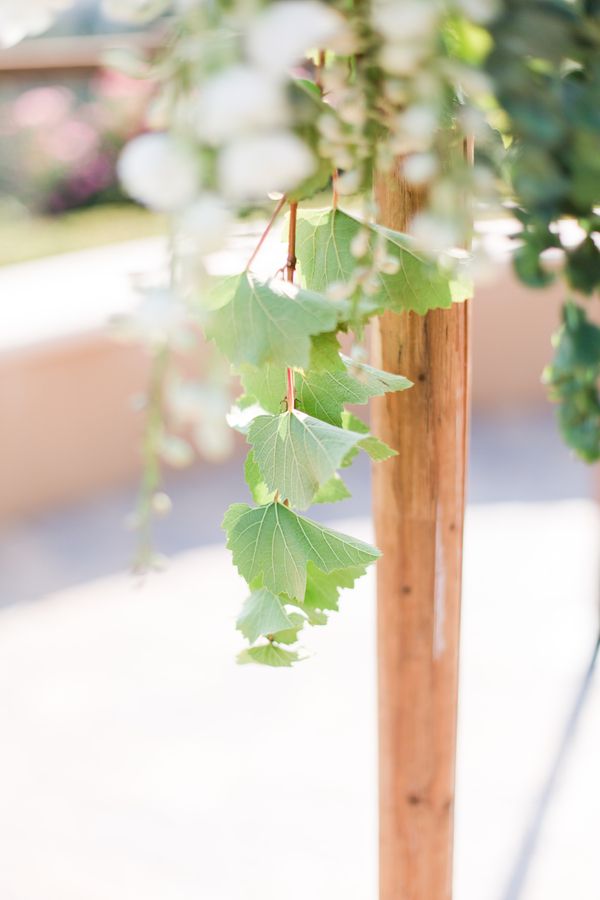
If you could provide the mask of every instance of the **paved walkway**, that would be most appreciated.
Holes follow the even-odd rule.
[[[3,611],[0,632],[0,847],[0,895],[3,900],[362,900],[376,900],[376,870],[374,618],[372,579],[366,577],[328,628],[311,634],[308,643],[315,657],[290,672],[235,667],[233,658],[239,643],[232,622],[245,592],[223,548],[214,546],[178,555],[169,571],[136,590],[127,576],[114,576],[47,596],[43,603],[16,605]],[[517,900],[504,892],[516,853],[548,771],[596,635],[598,515],[590,503],[579,501],[538,505],[483,505],[469,509],[464,610],[457,837],[457,900]],[[597,900],[597,847],[600,795],[596,774],[600,729],[599,687],[596,682],[540,838],[541,842],[523,900]],[[349,532],[368,538],[368,525],[361,519],[342,523]]]
[[[21,523],[4,532],[0,541],[0,900],[376,900],[375,669],[373,581],[366,577],[328,628],[308,636],[314,658],[290,672],[236,667],[233,661],[239,643],[232,623],[245,593],[223,548],[219,524],[224,506],[244,496],[239,464],[179,474],[171,483],[175,512],[159,527],[159,545],[174,557],[169,571],[137,589],[124,572],[132,547],[119,525],[133,504],[133,490],[118,490],[90,503]],[[597,636],[599,515],[589,501],[591,473],[568,456],[549,417],[474,421],[464,600],[457,826],[456,900],[597,900],[600,890],[596,856],[600,800],[597,760],[600,735],[599,687],[595,679],[537,839],[537,850],[522,889],[524,867],[515,870]],[[53,283],[52,260],[2,275],[18,312],[0,340],[0,351],[99,326],[108,314],[129,308],[134,299],[124,274],[147,259],[148,242],[138,246],[78,253],[70,291],[44,304],[53,314],[37,316],[42,302],[30,288],[42,269]],[[359,465],[348,473],[355,499],[320,514],[353,517],[336,525],[368,539],[368,469]],[[117,266],[93,285],[93,296],[81,292],[92,263],[101,271],[105,251]],[[225,253],[214,264],[225,272],[232,262]]]

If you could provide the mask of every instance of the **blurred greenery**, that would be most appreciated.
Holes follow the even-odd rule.
[[[570,302],[565,305],[563,312],[563,326],[555,337],[556,353],[553,361],[544,374],[544,380],[549,385],[551,398],[559,404],[558,417],[560,428],[567,443],[587,462],[596,462],[600,457],[600,395],[598,383],[600,375],[600,328],[588,319],[583,308]]]
[[[66,213],[58,217],[46,217],[0,218],[0,266],[52,255],[85,249],[108,244],[162,234],[166,232],[167,224],[164,217],[130,204],[117,205],[104,205]]]
[[[503,131],[508,150],[502,167],[517,204],[515,213],[524,228],[519,235],[520,246],[514,256],[515,271],[521,280],[532,287],[543,287],[555,279],[559,271],[547,269],[544,262],[546,251],[562,253],[562,275],[577,304],[600,291],[600,171],[600,1],[594,0],[503,0],[503,9],[491,25],[492,48],[483,63],[493,83],[496,99],[504,114]],[[558,405],[558,420],[567,442],[586,461],[600,460],[600,329],[588,319],[586,310],[572,301],[565,305],[563,326],[558,336],[554,360],[545,373],[551,397]]]

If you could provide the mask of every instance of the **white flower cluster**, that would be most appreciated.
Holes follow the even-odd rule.
[[[259,9],[243,0],[235,0],[226,9],[200,0],[180,0],[175,5],[190,32],[184,28],[171,53],[182,77],[167,67],[163,87],[155,101],[153,119],[160,129],[138,136],[127,145],[118,163],[119,176],[126,191],[138,202],[172,217],[176,228],[174,247],[174,282],[166,289],[143,290],[143,301],[122,332],[144,340],[154,354],[163,346],[180,347],[181,329],[190,329],[181,298],[194,302],[202,295],[207,276],[202,258],[223,248],[237,212],[249,205],[264,203],[273,192],[288,193],[314,174],[317,162],[313,149],[302,136],[290,92],[290,69],[302,63],[309,51],[335,47],[341,53],[351,51],[353,38],[345,18],[321,0],[275,0]],[[187,466],[193,457],[193,444],[206,459],[219,460],[231,453],[233,436],[224,416],[231,403],[221,373],[200,383],[179,377],[169,383],[164,398],[177,433],[163,432],[157,449],[162,460],[173,466]],[[103,0],[103,11],[117,20],[136,23],[149,21],[170,7],[170,0]]]
[[[15,45],[27,36],[37,35],[49,28],[60,13],[72,5],[73,0],[0,0],[0,46],[5,48]]]
[[[435,0],[373,0],[371,17],[374,30],[380,37],[378,61],[384,74],[382,106],[389,139],[379,150],[380,165],[390,166],[401,157],[404,177],[416,186],[427,186],[429,207],[415,218],[412,231],[420,247],[435,256],[444,250],[464,242],[471,215],[464,198],[477,186],[481,195],[488,199],[494,194],[490,172],[482,167],[473,170],[460,150],[451,150],[441,137],[447,99],[457,84],[464,103],[460,116],[463,135],[482,137],[483,116],[467,100],[477,99],[488,92],[489,84],[481,73],[439,53],[439,38],[445,19],[452,13],[465,14],[478,21],[486,21],[497,12],[497,0],[449,0],[443,4]],[[449,155],[452,160],[451,172],[447,165]]]
[[[318,126],[321,138],[319,148],[321,155],[331,160],[333,170],[343,170],[336,182],[336,188],[339,194],[352,194],[357,192],[362,185],[365,172],[365,161],[371,156],[372,147],[365,134],[369,113],[366,100],[364,86],[358,74],[353,84],[348,83],[347,69],[342,61],[335,61],[323,73],[322,77],[325,100],[331,108],[331,112],[324,113],[319,117]]]
[[[297,133],[288,96],[290,70],[314,48],[337,46],[341,52],[350,48],[352,37],[346,21],[335,9],[317,0],[277,0],[250,18],[242,14],[246,4],[240,2],[237,19],[232,13],[230,20],[243,25],[238,40],[238,58],[232,60],[231,42],[217,41],[207,54],[197,53],[190,85],[171,107],[167,132],[148,134],[135,138],[125,150],[119,164],[119,174],[125,190],[138,201],[158,211],[178,214],[184,232],[193,236],[195,252],[208,253],[222,246],[234,211],[249,204],[264,203],[271,192],[286,193],[296,188],[315,172],[316,160],[312,150]],[[105,12],[130,21],[145,20],[163,11],[168,0],[104,0]],[[202,16],[201,3],[189,4],[190,13]]]
[[[190,431],[195,445],[205,459],[215,462],[221,461],[229,456],[233,450],[234,434],[227,424],[227,414],[232,401],[221,373],[217,373],[204,382],[174,380],[167,391],[167,402],[177,428],[185,427]],[[192,448],[187,444],[192,454]],[[183,452],[178,455],[183,458]],[[183,461],[178,465],[184,465]]]

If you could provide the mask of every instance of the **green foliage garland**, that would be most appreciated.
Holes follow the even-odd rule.
[[[297,642],[305,625],[323,625],[338,605],[340,589],[351,587],[377,557],[376,549],[314,523],[303,514],[314,504],[339,502],[350,495],[341,474],[361,451],[382,462],[402,450],[384,445],[347,406],[411,386],[405,377],[368,367],[362,342],[366,323],[384,311],[422,315],[469,297],[467,253],[476,208],[486,217],[512,217],[515,225],[514,264],[518,278],[536,288],[562,277],[569,292],[554,360],[545,375],[566,441],[587,461],[600,459],[600,330],[589,318],[583,304],[600,286],[600,9],[599,0],[217,0],[194,2],[122,0],[108,4],[121,20],[139,23],[162,17],[169,36],[153,59],[122,59],[128,74],[152,78],[156,91],[149,113],[150,133],[132,139],[119,161],[120,178],[131,197],[173,218],[171,264],[165,284],[142,286],[141,329],[154,363],[145,409],[144,474],[136,520],[141,539],[139,566],[151,566],[150,519],[169,507],[161,486],[161,461],[183,466],[195,456],[192,444],[169,428],[185,425],[205,458],[223,459],[232,445],[224,414],[230,397],[219,353],[239,378],[243,388],[234,417],[250,444],[244,471],[255,506],[233,505],[223,521],[234,562],[250,589],[237,626],[250,645],[240,661],[287,667],[302,658]],[[281,198],[245,270],[215,283],[206,258],[225,247],[233,223],[265,208],[274,194]],[[396,171],[425,199],[406,236],[378,225],[372,174]],[[252,267],[267,232],[287,205],[287,256],[276,278],[260,279]],[[198,346],[200,325],[217,352],[207,379],[192,386],[176,368],[180,349]],[[485,251],[475,243],[477,262],[485,262]],[[340,334],[351,348],[340,353]],[[327,208],[314,209],[316,195]]]
[[[600,5],[594,0],[579,2],[528,0],[504,0],[501,13],[489,27],[493,46],[485,61],[504,119],[503,128],[510,143],[503,167],[517,204],[515,213],[522,226],[513,264],[520,279],[532,287],[543,287],[562,276],[571,295],[584,301],[600,289],[600,57]],[[556,339],[556,356],[544,375],[552,398],[558,405],[558,421],[565,440],[587,462],[600,460],[600,402],[598,392],[600,349],[596,327],[587,320],[586,311],[571,300],[564,306],[564,324]]]
[[[246,480],[257,507],[235,504],[227,511],[223,524],[235,565],[251,591],[236,624],[251,646],[240,655],[240,661],[287,667],[302,658],[296,643],[304,626],[326,624],[328,613],[338,609],[339,589],[351,586],[379,556],[377,549],[299,515],[315,503],[336,502],[350,495],[339,474],[362,449],[374,460],[385,460],[397,452],[370,434],[367,426],[344,407],[368,402],[371,397],[412,387],[408,379],[351,359],[341,354],[336,333],[362,329],[369,318],[387,309],[426,310],[450,305],[454,295],[462,299],[467,287],[444,278],[416,252],[407,236],[379,228],[398,265],[393,274],[379,274],[370,295],[350,292],[338,300],[327,295],[332,285],[349,281],[356,264],[349,245],[364,225],[340,210],[300,213],[290,239],[297,250],[301,288],[289,281],[258,282],[248,270],[215,285],[212,295],[215,305],[204,326],[207,333],[238,369],[245,392],[238,403],[254,413],[245,431],[250,448],[245,465]]]

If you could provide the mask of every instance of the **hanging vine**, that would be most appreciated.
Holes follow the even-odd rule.
[[[150,517],[165,508],[157,459],[191,458],[191,446],[165,429],[169,407],[192,430],[199,451],[215,459],[230,448],[225,423],[227,392],[217,360],[206,383],[190,385],[174,371],[183,333],[196,342],[199,327],[239,378],[243,389],[230,418],[248,441],[245,475],[255,505],[234,504],[223,522],[234,563],[250,589],[237,626],[250,644],[239,659],[283,667],[300,660],[299,635],[305,626],[322,625],[338,606],[340,589],[351,587],[378,555],[376,548],[317,524],[304,514],[313,504],[340,501],[349,495],[342,474],[361,451],[380,463],[403,449],[386,447],[347,406],[367,403],[371,397],[412,387],[404,376],[371,368],[363,343],[366,323],[386,310],[423,315],[469,297],[469,270],[486,262],[483,246],[469,259],[464,251],[475,211],[511,217],[519,224],[514,264],[519,278],[537,287],[562,276],[575,298],[594,293],[599,286],[600,120],[600,6],[594,0],[260,0],[104,0],[105,11],[117,19],[141,23],[166,15],[164,49],[152,60],[128,58],[126,70],[154,80],[156,91],[148,116],[149,132],[131,140],[118,163],[123,185],[134,199],[173,218],[172,271],[164,286],[142,286],[141,322],[156,362],[147,402],[146,467],[137,517],[147,564]],[[546,374],[566,438],[586,460],[600,458],[600,333],[579,303],[568,302],[554,363]],[[371,187],[374,172],[395,169],[426,198],[408,236],[377,225]],[[210,255],[224,248],[239,218],[267,211],[274,195],[279,197],[245,269],[220,280],[209,275]],[[44,27],[69,0],[40,0],[36,16],[28,19],[16,4],[0,15],[0,42],[9,43]],[[286,246],[275,278],[258,278],[255,263],[276,221],[287,207]],[[474,166],[462,150],[474,137],[478,148]],[[575,241],[564,239],[564,219],[578,226]]]

